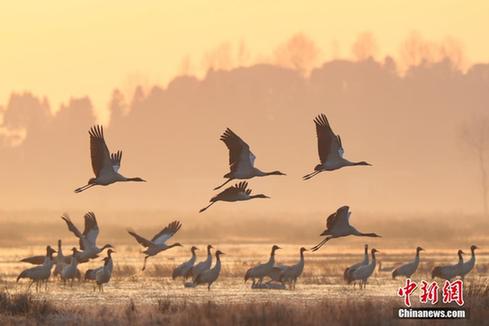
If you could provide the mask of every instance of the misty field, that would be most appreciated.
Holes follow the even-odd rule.
[[[346,285],[342,278],[344,268],[362,258],[362,248],[324,248],[317,253],[306,252],[305,272],[298,282],[296,290],[251,290],[250,283],[245,284],[243,278],[245,271],[255,263],[267,261],[271,244],[230,245],[215,245],[225,253],[221,276],[209,292],[205,286],[194,288],[184,288],[182,280],[171,280],[171,273],[174,266],[188,258],[188,248],[180,248],[149,259],[146,271],[142,272],[142,257],[137,246],[119,246],[114,257],[115,265],[112,279],[103,293],[95,292],[93,283],[77,282],[72,287],[52,278],[49,283],[47,292],[26,292],[28,281],[22,280],[15,284],[15,278],[21,270],[32,265],[17,262],[21,257],[44,251],[41,246],[0,249],[0,286],[5,289],[0,304],[1,324],[19,322],[55,324],[106,324],[115,322],[124,324],[167,323],[178,325],[183,324],[223,324],[317,324],[325,321],[352,324],[365,323],[367,317],[376,323],[393,321],[393,308],[401,306],[402,302],[396,293],[403,281],[391,279],[390,270],[399,263],[413,259],[413,251],[382,248],[379,257],[380,265],[365,290]],[[466,280],[466,302],[471,307],[471,322],[487,313],[488,298],[487,285],[489,281],[489,256],[482,253],[478,257],[477,266]],[[423,253],[419,272],[412,278],[416,280],[429,279],[429,272],[435,264],[456,262],[454,250],[434,250]],[[281,244],[284,249],[277,252],[277,263],[291,264],[298,260],[298,245]],[[86,269],[101,265],[98,260],[78,266],[83,273]],[[205,256],[205,244],[200,244],[199,260]]]

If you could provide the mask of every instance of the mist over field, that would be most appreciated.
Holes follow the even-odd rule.
[[[265,64],[223,71],[210,70],[202,80],[188,75],[177,77],[165,88],[137,89],[133,98],[125,99],[119,91],[114,91],[110,105],[110,122],[104,129],[110,150],[123,149],[122,172],[129,176],[141,176],[148,180],[146,184],[114,185],[110,190],[98,187],[79,195],[72,194],[74,188],[85,183],[92,174],[89,158],[88,128],[97,122],[90,98],[74,98],[54,115],[48,100],[28,93],[14,93],[2,109],[0,178],[2,182],[0,193],[3,209],[83,209],[110,209],[166,210],[195,215],[213,194],[212,188],[221,183],[223,174],[227,173],[227,150],[218,137],[227,126],[248,142],[257,157],[256,165],[264,170],[281,169],[287,176],[251,180],[250,185],[256,192],[269,194],[274,199],[234,205],[220,204],[198,218],[231,212],[270,213],[280,210],[297,213],[328,212],[343,204],[349,204],[354,212],[383,213],[403,212],[416,213],[480,213],[482,208],[478,163],[461,139],[461,130],[487,112],[489,77],[489,64],[475,64],[463,73],[448,60],[412,67],[402,77],[397,73],[395,60],[387,58],[381,62],[368,59],[358,62],[342,60],[328,61],[305,77],[298,71]],[[348,159],[370,161],[373,167],[340,170],[334,173],[326,173],[304,183],[300,177],[310,171],[318,162],[313,117],[320,112],[327,113],[334,131],[341,135]]]

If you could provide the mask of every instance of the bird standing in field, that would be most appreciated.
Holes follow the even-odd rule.
[[[191,276],[192,267],[194,266],[196,259],[196,255],[195,251],[199,249],[193,245],[190,250],[191,252],[191,258],[187,261],[186,261],[175,268],[172,274],[172,279],[174,280],[178,277],[182,277],[184,281],[184,283],[186,279]]]
[[[254,177],[259,177],[273,175],[286,175],[280,171],[264,172],[255,167],[254,166],[255,156],[251,151],[249,145],[230,129],[228,127],[219,139],[224,142],[229,150],[229,164],[230,172],[224,175],[223,177],[229,179],[221,185],[213,189],[215,190],[219,189],[234,179],[250,179]]]
[[[344,151],[341,139],[339,135],[335,135],[331,128],[327,118],[325,114],[319,114],[314,120],[318,141],[318,149],[320,161],[320,164],[316,165],[313,172],[304,176],[303,179],[307,180],[324,171],[331,171],[350,166],[368,166],[372,165],[364,161],[356,162],[351,162],[343,157]]]
[[[93,212],[89,212],[84,215],[84,230],[82,234],[78,228],[74,225],[69,216],[65,214],[61,217],[66,223],[68,227],[68,230],[72,232],[79,240],[79,244],[81,251],[77,253],[77,257],[78,263],[82,263],[86,262],[90,259],[97,258],[100,253],[107,248],[113,248],[112,244],[105,244],[103,247],[99,248],[96,243],[97,238],[99,234],[99,229],[95,214]]]
[[[36,292],[39,291],[40,287],[44,281],[45,285],[45,289],[47,289],[47,283],[49,278],[51,274],[51,270],[53,265],[53,255],[56,251],[49,246],[46,246],[46,254],[44,262],[42,265],[33,267],[25,270],[21,272],[17,278],[16,282],[23,278],[27,278],[33,281],[29,284],[28,291],[35,282],[36,286]]]
[[[72,255],[70,264],[65,265],[60,274],[61,278],[65,284],[67,280],[70,280],[70,287],[74,286],[73,285],[73,281],[77,274],[77,264],[78,266],[77,255],[78,251],[76,247],[72,248],[73,255]]]
[[[392,278],[394,279],[398,276],[405,276],[406,278],[410,278],[416,271],[419,265],[420,259],[420,251],[423,251],[424,249],[418,246],[416,249],[416,255],[414,260],[395,269],[392,273]]]
[[[470,249],[471,249],[471,257],[468,261],[464,262],[461,268],[460,277],[461,275],[462,281],[465,277],[465,275],[466,275],[474,268],[476,259],[475,254],[475,250],[478,249],[479,249],[476,245],[472,245]]]
[[[447,280],[450,280],[461,274],[464,262],[463,259],[464,252],[462,250],[458,250],[457,254],[459,259],[457,263],[458,264],[450,265],[436,266],[432,271],[432,280],[436,277]]]
[[[221,269],[221,263],[220,256],[225,254],[219,250],[217,250],[215,254],[216,258],[216,262],[214,266],[214,267],[204,271],[197,276],[194,283],[196,285],[202,284],[206,284],[208,285],[208,289],[210,292],[210,288],[213,283],[218,279]]]
[[[103,127],[101,126],[94,126],[89,130],[90,140],[91,163],[93,171],[95,175],[95,178],[90,178],[87,184],[74,190],[78,193],[97,185],[106,186],[116,182],[125,182],[129,181],[142,182],[146,181],[139,177],[127,178],[118,173],[121,163],[122,155],[122,151],[118,151],[115,153],[110,153],[104,138]]]
[[[358,267],[366,265],[369,263],[369,257],[368,248],[368,244],[365,244],[364,249],[364,257],[362,261],[358,263],[352,265],[346,268],[344,272],[344,280],[347,281],[348,281],[348,273],[357,269]]]
[[[282,249],[277,245],[273,245],[271,251],[270,257],[267,263],[257,265],[247,270],[244,279],[246,284],[248,279],[252,279],[252,288],[256,286],[261,286],[264,277],[271,275],[275,266],[275,254],[276,250]],[[256,279],[258,279],[258,283],[256,283]]]
[[[142,252],[147,255],[145,256],[142,271],[144,271],[146,267],[146,262],[149,257],[154,256],[161,252],[176,246],[183,246],[177,242],[170,245],[164,243],[171,238],[181,227],[181,223],[178,221],[173,221],[159,232],[150,240],[148,240],[131,230],[128,230],[128,233],[135,238],[137,242],[147,249]]]
[[[207,245],[207,256],[205,260],[200,262],[191,268],[190,275],[191,273],[192,279],[192,283],[195,283],[195,281],[199,274],[205,271],[210,269],[212,264],[212,255],[211,250],[213,247],[211,244]]]
[[[311,249],[312,251],[316,251],[324,245],[328,241],[335,238],[343,237],[351,235],[357,236],[376,237],[380,237],[380,235],[373,233],[365,233],[358,231],[355,227],[351,226],[349,220],[351,213],[348,206],[342,206],[334,213],[330,215],[327,219],[327,228],[319,235],[327,237],[324,239]]]
[[[299,262],[294,265],[290,266],[287,267],[282,274],[281,279],[281,281],[286,282],[289,284],[289,289],[295,289],[297,278],[299,278],[303,271],[305,262],[304,259],[304,252],[308,250],[307,249],[303,247],[301,248],[300,249],[300,257]]]
[[[113,268],[113,261],[111,255],[111,254],[116,252],[111,249],[110,248],[107,252],[107,257],[104,258],[104,266],[96,271],[95,278],[96,283],[100,292],[103,292],[103,285],[109,282],[110,280]]]
[[[368,279],[373,273],[375,269],[376,265],[376,253],[380,251],[374,248],[371,251],[371,261],[366,265],[361,266],[357,268],[354,270],[349,271],[349,273],[347,273],[347,280],[348,284],[355,281],[360,281],[360,287],[366,288],[366,286]]]
[[[256,198],[271,198],[263,194],[251,195],[251,189],[247,189],[248,183],[244,181],[230,187],[226,188],[226,189],[210,199],[210,204],[199,211],[200,213],[206,210],[215,203],[219,201],[233,202],[238,201],[243,201],[250,200]]]

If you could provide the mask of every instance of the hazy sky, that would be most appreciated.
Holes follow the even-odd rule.
[[[181,70],[183,58],[188,57],[194,72],[202,72],[205,54],[227,41],[236,47],[243,41],[253,60],[258,61],[271,55],[276,46],[300,31],[313,39],[321,49],[324,59],[336,56],[349,57],[351,45],[360,33],[368,31],[374,35],[380,48],[380,55],[389,54],[397,55],[400,44],[414,30],[429,40],[438,41],[450,36],[462,43],[468,60],[472,62],[487,62],[489,58],[489,43],[481,39],[489,27],[489,2],[485,1],[419,1],[376,0],[372,1],[272,1],[267,0],[227,1],[222,0],[210,1],[189,0],[183,1],[84,1],[11,1],[0,3],[0,69],[2,76],[0,87],[0,105],[6,102],[11,92],[28,90],[49,98],[52,106],[56,108],[71,97],[90,96],[100,113],[108,102],[112,89],[118,87],[128,93],[137,84],[150,85],[155,84],[164,85]]]

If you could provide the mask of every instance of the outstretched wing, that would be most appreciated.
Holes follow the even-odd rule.
[[[95,215],[93,212],[89,212],[84,216],[85,222],[85,228],[83,234],[86,240],[90,245],[94,246],[96,245],[96,241],[99,233],[99,229]],[[84,250],[83,246],[81,249]]]
[[[90,137],[90,146],[92,167],[94,174],[98,177],[101,173],[101,171],[108,168],[112,169],[112,163],[109,151],[104,139],[103,128],[102,126],[97,125],[92,127],[89,131]]]
[[[154,236],[151,241],[156,244],[162,244],[164,243],[174,235],[181,227],[181,223],[178,221],[173,221],[167,226]]]
[[[325,163],[330,155],[333,157],[335,156],[342,156],[343,151],[340,138],[334,134],[331,128],[328,120],[325,114],[319,114],[314,120],[316,126],[316,130],[318,141],[318,151],[321,163]]]
[[[45,255],[41,255],[37,256],[33,256],[24,258],[20,260],[20,262],[24,262],[29,263],[35,265],[39,265],[43,264],[46,257]]]
[[[211,199],[211,201],[215,201],[220,200],[226,198],[231,198],[235,196],[237,196],[241,194],[245,194],[249,195],[251,193],[251,189],[247,189],[248,184],[246,181],[242,181],[232,186],[227,188],[217,195]]]
[[[255,155],[250,151],[249,145],[242,140],[238,135],[234,133],[231,129],[227,128],[223,134],[221,135],[220,140],[224,142],[229,150],[229,163],[231,171],[233,172],[239,169],[249,169],[253,168],[255,159]]]
[[[116,153],[112,153],[111,156],[112,167],[115,173],[116,171],[116,174],[119,170],[121,165],[122,154],[122,151],[117,151]]]
[[[152,245],[152,242],[139,235],[133,231],[132,230],[128,230],[128,233],[135,238],[138,243],[145,247],[148,247]]]
[[[350,214],[348,206],[343,206],[339,208],[338,208],[336,212],[328,217],[327,226],[328,228],[335,227],[343,227],[349,225],[349,218]],[[331,222],[330,220],[331,217]]]
[[[82,250],[86,249],[84,248],[83,239],[83,235],[79,230],[74,224],[71,220],[69,216],[67,214],[63,214],[61,217],[66,223],[68,227],[68,230],[74,234],[79,240],[80,249]]]

